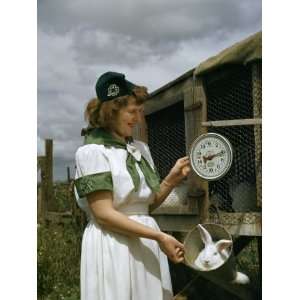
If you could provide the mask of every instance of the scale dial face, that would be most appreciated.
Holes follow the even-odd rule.
[[[208,180],[215,180],[219,179],[225,175],[231,167],[233,154],[232,147],[230,143],[226,138],[219,134],[213,133],[207,133],[198,137],[192,144],[189,156],[191,165],[194,171],[202,178]]]

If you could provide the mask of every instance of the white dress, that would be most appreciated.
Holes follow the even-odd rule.
[[[126,166],[127,150],[95,144],[88,144],[78,148],[76,155],[76,181],[83,181],[83,187],[80,192],[77,184],[75,190],[76,198],[79,205],[87,214],[89,222],[83,233],[81,259],[81,300],[167,300],[172,299],[173,295],[168,262],[166,255],[161,251],[156,241],[144,238],[134,238],[106,230],[95,222],[89,208],[84,194],[93,190],[112,189],[113,195],[113,204],[115,209],[127,215],[132,219],[156,230],[160,230],[156,222],[148,213],[149,204],[153,202],[154,194],[146,183],[144,176],[137,163],[135,164],[140,177],[140,186],[135,193],[134,185]],[[155,167],[148,147],[145,143],[138,141],[130,144],[137,148],[148,162],[153,169]]]

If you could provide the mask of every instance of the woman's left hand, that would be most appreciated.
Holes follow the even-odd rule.
[[[182,180],[183,179],[189,174],[191,170],[188,155],[177,160],[175,164],[167,176],[164,180],[169,184],[173,186],[175,186],[179,184]]]

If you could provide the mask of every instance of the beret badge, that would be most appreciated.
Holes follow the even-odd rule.
[[[110,84],[112,85],[109,85],[107,95],[109,97],[116,97],[119,93],[120,90],[118,85],[114,84]]]

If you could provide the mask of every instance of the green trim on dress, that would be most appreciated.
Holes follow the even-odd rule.
[[[80,198],[84,197],[88,194],[95,191],[100,190],[106,190],[113,191],[113,184],[112,179],[111,172],[101,172],[103,173],[98,173],[84,176],[79,178],[75,180],[75,184],[77,192]]]

